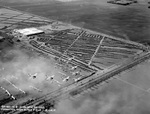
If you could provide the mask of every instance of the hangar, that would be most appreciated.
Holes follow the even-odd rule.
[[[36,28],[26,28],[24,29],[15,29],[14,32],[17,33],[18,33],[24,36],[30,36],[38,34],[41,34],[45,32]]]

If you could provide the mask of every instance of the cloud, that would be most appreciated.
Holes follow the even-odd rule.
[[[54,61],[50,58],[48,59],[36,53],[34,53],[31,51],[26,50],[21,48],[15,47],[13,47],[7,48],[8,45],[5,45],[4,49],[1,49],[0,54],[0,80],[1,86],[2,86],[12,91],[12,93],[17,90],[11,86],[10,85],[6,80],[8,80],[10,81],[19,88],[26,92],[37,93],[37,91],[33,91],[33,88],[29,87],[32,86],[38,88],[44,92],[43,94],[48,92],[46,91],[51,91],[56,88],[58,88],[59,87],[55,84],[50,83],[50,79],[49,81],[46,81],[47,76],[52,76],[50,75],[55,75],[55,77],[55,78],[60,77],[60,74],[57,73],[62,71],[61,70],[57,68],[54,68]],[[36,77],[34,80],[31,76],[36,75]],[[58,74],[59,75],[56,75],[54,74]]]
[[[150,112],[150,94],[132,86],[122,82],[123,81],[117,80],[111,80],[110,83],[100,86],[98,90],[89,92],[88,95],[86,92],[85,94],[80,96],[75,99],[68,100],[63,100],[58,103],[57,111],[53,114],[149,114]]]

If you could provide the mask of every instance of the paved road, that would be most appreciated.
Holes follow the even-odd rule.
[[[148,52],[141,55],[142,55],[136,58],[133,58],[125,62],[124,64],[122,64],[120,63],[121,64],[116,66],[116,68],[113,68],[110,70],[107,71],[108,71],[102,74],[101,72],[96,73],[95,75],[97,75],[94,79],[88,80],[86,78],[85,80],[82,80],[86,82],[82,82],[83,83],[83,85],[76,87],[76,89],[74,91],[71,92],[71,95],[73,96],[74,95],[80,94],[82,92],[85,90],[92,88],[93,86],[96,86],[96,85],[100,84],[110,79],[110,78],[114,77],[115,75],[117,75],[122,72],[131,68],[150,58],[150,52]],[[85,81],[86,79],[87,81]]]
[[[98,53],[99,49],[101,46],[104,40],[105,36],[104,35],[100,42],[98,46],[90,60],[88,64],[88,65],[92,65],[91,64],[96,54]]]

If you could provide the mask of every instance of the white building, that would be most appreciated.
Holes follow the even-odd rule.
[[[17,29],[13,30],[13,33],[16,34],[24,36],[30,36],[38,34],[41,34],[45,32],[36,28],[26,28],[24,29]]]

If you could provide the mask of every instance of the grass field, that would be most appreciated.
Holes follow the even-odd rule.
[[[148,43],[150,42],[149,40],[150,32],[149,34],[150,23],[149,25],[150,10],[144,5],[136,4],[129,6],[123,6],[109,5],[105,6],[92,4],[85,3],[81,4],[75,4],[71,3],[65,4],[67,3],[54,2],[50,2],[50,3],[46,5],[46,4],[42,5],[42,4],[38,5],[36,4],[24,5],[26,6],[11,4],[10,8],[11,7],[16,8],[16,9],[29,12],[35,14],[43,16],[52,19],[60,20],[61,21],[71,23],[75,25],[90,29],[101,32],[121,37],[125,39],[128,39],[139,42]]]

